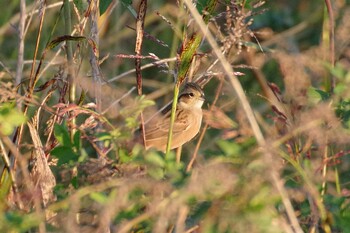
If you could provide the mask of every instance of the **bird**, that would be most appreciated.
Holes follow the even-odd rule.
[[[172,134],[171,150],[179,147],[191,140],[197,135],[200,129],[203,115],[202,110],[202,106],[205,100],[205,96],[201,87],[197,84],[193,82],[187,82],[180,93],[178,99],[175,115],[175,119]],[[144,143],[146,150],[153,148],[157,150],[165,152],[168,139],[172,104],[170,103],[165,109],[157,114],[144,124]]]

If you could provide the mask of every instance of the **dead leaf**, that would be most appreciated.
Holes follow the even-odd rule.
[[[28,122],[28,125],[32,140],[33,140],[34,148],[33,167],[31,171],[31,175],[34,183],[36,187],[38,187],[41,193],[43,205],[46,206],[50,202],[56,199],[55,195],[53,193],[53,189],[56,185],[56,181],[54,176],[48,164],[45,154],[43,146],[37,131],[32,123]]]
[[[220,129],[230,129],[235,128],[239,125],[235,122],[224,113],[223,110],[215,106],[213,106],[212,105],[211,110],[203,110],[203,114],[205,122],[211,127],[213,128]]]

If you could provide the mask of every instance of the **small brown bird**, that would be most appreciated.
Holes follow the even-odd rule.
[[[195,83],[190,82],[185,85],[183,91],[179,94],[174,125],[172,135],[172,140],[171,149],[173,149],[181,146],[192,139],[198,134],[202,120],[202,110],[201,108],[204,102],[204,94],[200,86]],[[145,149],[154,148],[161,151],[165,151],[167,143],[170,125],[171,109],[172,105],[170,104],[160,113],[155,116],[149,121],[145,123]]]

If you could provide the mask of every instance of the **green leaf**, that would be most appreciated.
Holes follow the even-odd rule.
[[[58,158],[58,166],[68,163],[72,161],[78,161],[79,157],[72,149],[72,147],[62,146],[57,146],[51,151],[51,155],[52,155],[57,158]]]
[[[159,167],[164,167],[166,163],[165,159],[159,154],[157,153],[148,153],[146,157],[146,161],[150,162],[150,163]]]
[[[196,6],[197,9],[200,14],[202,14],[202,12],[206,7],[208,4],[208,2],[211,0],[198,0]]]
[[[77,151],[80,150],[80,146],[81,142],[80,144],[81,140],[80,142],[81,133],[80,131],[76,131],[73,138],[74,147],[75,147]]]
[[[24,115],[18,110],[17,109],[14,104],[10,103],[6,103],[0,106],[0,130],[3,135],[9,135],[13,132],[14,128],[24,123],[25,123],[26,119]]]
[[[78,163],[82,163],[82,162],[86,161],[86,160],[89,156],[85,149],[81,149],[79,152],[79,156]]]
[[[0,129],[2,134],[6,135],[10,135],[12,132],[14,127],[10,124],[5,121],[6,122],[1,123],[1,125]]]
[[[336,85],[334,89],[334,93],[340,95],[344,93],[348,90],[348,86],[344,83],[340,83]]]
[[[108,196],[105,195],[105,194],[98,192],[91,192],[93,193],[89,193],[91,194],[89,195],[91,199],[99,203],[100,204],[105,204],[108,200]]]
[[[237,155],[239,154],[241,150],[241,146],[233,142],[231,142],[223,140],[220,140],[216,142],[216,143],[220,149],[224,152],[224,154],[228,156]]]
[[[100,15],[104,14],[108,7],[112,2],[112,0],[100,0],[99,11],[100,9]]]
[[[190,216],[189,215],[190,219],[198,220],[201,220],[208,212],[208,211],[212,205],[212,202],[208,200],[199,203],[195,203],[198,201],[194,200],[193,200],[194,202],[193,206],[194,205],[191,209],[192,209],[192,212]]]
[[[122,3],[126,6],[128,6],[132,4],[132,0],[121,0]]]
[[[52,49],[59,45],[61,42],[68,41],[81,41],[87,39],[83,36],[77,36],[63,35],[65,36],[61,36],[54,39],[48,43],[45,49],[48,50],[48,49]]]
[[[102,133],[98,133],[96,136],[96,140],[97,139],[100,141],[111,140],[113,139],[113,135],[112,137],[111,133],[107,132],[100,132]]]
[[[128,117],[125,119],[125,123],[128,128],[133,129],[137,128],[139,125],[139,120],[133,117]]]
[[[4,226],[5,225],[10,226],[12,227],[12,231],[1,231],[4,232],[27,232],[33,227],[37,226],[40,222],[40,221],[39,217],[30,214],[24,215],[20,212],[13,212],[8,211],[3,213],[1,223],[0,225]]]
[[[138,105],[141,110],[142,110],[147,107],[155,105],[155,102],[153,100],[149,100],[145,98],[147,97],[144,95],[143,95],[139,97],[138,100],[139,101]]]
[[[203,37],[198,34],[194,34],[190,39],[185,42],[181,49],[180,60],[179,66],[178,69],[178,78],[180,81],[181,84],[184,78],[185,79],[187,73],[191,65],[192,60],[199,46],[202,39],[202,38]]]
[[[0,202],[4,203],[4,201],[7,197],[12,186],[12,181],[9,173],[7,169],[4,169],[0,180]]]
[[[345,75],[346,77],[347,71],[340,63],[338,63],[334,66],[336,67],[333,67],[329,64],[327,65],[332,75],[338,78],[339,79],[344,79]]]
[[[54,134],[59,143],[63,146],[72,147],[72,145],[68,131],[67,127],[66,126],[65,122],[61,124],[63,125],[55,124],[54,129]]]
[[[78,189],[79,188],[78,177],[76,176],[74,176],[71,180],[70,182],[75,189]]]
[[[338,105],[336,109],[336,113],[337,117],[339,117],[342,121],[346,128],[349,128],[350,124],[350,101],[346,100],[342,100]]]
[[[198,0],[196,6],[198,11],[202,16],[203,14],[203,19],[205,23],[208,23],[209,19],[210,19],[211,15],[214,11],[215,7],[217,3],[217,0]]]
[[[315,104],[320,102],[323,101],[329,100],[330,96],[330,94],[329,93],[322,90],[311,87],[311,88],[308,89],[308,97],[311,102]]]
[[[73,0],[74,5],[76,6],[79,12],[79,13],[83,13],[86,9],[88,5],[86,0]]]
[[[118,151],[119,159],[121,163],[126,163],[132,161],[132,157],[129,155],[128,151],[127,151],[123,149],[119,149]]]
[[[137,13],[133,7],[132,4],[132,0],[121,0],[122,6],[126,8],[127,8],[128,11],[132,14],[135,19],[137,18]]]
[[[147,172],[150,176],[157,180],[159,180],[163,179],[165,175],[164,173],[164,169],[162,168],[150,168],[152,169],[148,169]]]

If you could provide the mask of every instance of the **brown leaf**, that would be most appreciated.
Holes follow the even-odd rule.
[[[204,119],[205,121],[210,127],[218,129],[231,129],[237,127],[237,123],[235,122],[231,119],[219,108],[215,106],[212,106],[211,110],[203,110]]]
[[[222,139],[227,140],[235,138],[239,136],[240,134],[238,130],[225,130],[222,135]]]
[[[56,185],[56,181],[54,176],[48,164],[43,147],[38,132],[35,128],[33,124],[28,122],[29,129],[34,146],[33,167],[31,174],[34,184],[39,188],[42,198],[43,205],[45,206],[51,201],[57,199],[53,193],[53,189]]]

